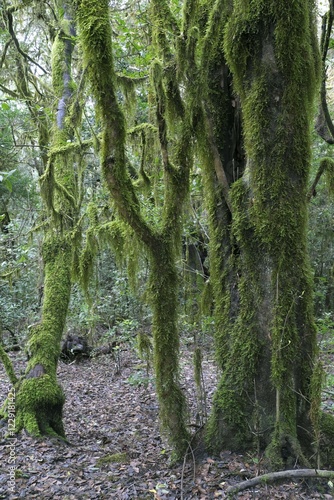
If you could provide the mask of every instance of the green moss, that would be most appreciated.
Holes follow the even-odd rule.
[[[64,85],[64,81],[63,76],[66,69],[66,63],[64,59],[64,41],[59,34],[58,34],[53,44],[52,49],[51,57],[52,71],[52,81],[53,87],[57,97],[61,97],[63,92]]]
[[[14,385],[18,382],[13,365],[8,355],[1,344],[0,345],[0,359],[2,362],[4,366],[6,372],[12,385]]]
[[[58,100],[57,119],[52,132],[52,143],[50,148],[47,169],[41,179],[42,191],[50,217],[43,243],[42,252],[44,263],[44,293],[41,322],[31,329],[27,349],[29,359],[26,371],[26,378],[17,385],[17,430],[24,428],[31,434],[37,436],[43,434],[65,437],[62,421],[62,409],[64,402],[64,393],[57,383],[56,372],[62,334],[64,330],[71,290],[72,263],[74,258],[72,244],[79,239],[76,225],[80,211],[81,167],[75,172],[73,167],[76,160],[81,164],[81,151],[88,144],[73,144],[74,129],[80,119],[80,114],[76,108],[70,106],[74,85],[71,79],[71,61],[74,39],[70,36],[72,21],[68,19],[63,19],[62,26],[56,37],[52,51],[52,78],[54,92]],[[63,10],[60,17],[65,16]],[[69,9],[69,3],[64,8]]]
[[[206,176],[209,196],[211,277],[215,298],[217,325],[217,353],[223,372],[214,400],[214,407],[208,428],[208,441],[219,449],[224,446],[237,449],[265,447],[271,442],[269,449],[272,463],[282,464],[280,453],[282,439],[288,439],[291,454],[305,462],[300,447],[312,454],[312,444],[309,400],[313,401],[311,417],[316,428],[319,400],[319,384],[310,385],[317,351],[312,306],[312,282],[306,247],[307,208],[306,200],[310,153],[310,126],[313,110],[313,99],[317,86],[318,55],[314,43],[315,35],[312,2],[306,7],[304,2],[283,5],[273,1],[256,0],[246,3],[240,0],[235,2],[224,32],[224,48],[227,61],[233,72],[234,86],[241,99],[245,144],[248,165],[241,180],[235,182],[229,193],[231,201],[231,226],[228,212],[217,208],[219,197],[227,199],[223,187],[220,192],[208,169]],[[209,20],[208,35],[203,46],[208,56],[203,67],[207,73],[218,67],[219,41],[212,36],[225,21],[213,10]],[[212,94],[211,102],[216,103],[211,114],[213,137],[224,137],[224,127],[220,125],[214,109],[223,110]],[[219,152],[227,179],[231,183],[227,166],[228,148],[224,147]],[[202,143],[202,155],[210,158],[210,145]],[[303,426],[311,432],[307,436],[300,430]]]
[[[116,453],[109,455],[104,456],[97,460],[97,465],[100,466],[106,465],[112,463],[114,463],[125,464],[129,462],[129,458],[127,453],[121,452],[120,453]]]
[[[164,159],[165,195],[162,223],[159,232],[147,224],[140,211],[140,204],[130,178],[127,173],[124,149],[126,135],[124,116],[116,98],[115,84],[116,80],[113,61],[108,1],[84,1],[79,2],[78,15],[81,40],[93,95],[96,101],[98,114],[102,124],[102,137],[101,158],[104,176],[114,203],[122,220],[129,224],[136,237],[136,246],[144,244],[149,254],[151,267],[150,278],[150,293],[153,315],[154,361],[160,409],[161,422],[178,454],[182,456],[187,446],[188,434],[185,424],[185,399],[178,382],[179,372],[179,341],[176,323],[177,299],[177,274],[175,262],[175,244],[179,237],[181,208],[187,192],[189,171],[191,165],[189,152],[190,136],[185,130],[180,135],[175,154],[175,166],[167,157],[166,102],[169,109],[176,107],[166,101],[179,97],[173,92],[176,88],[173,78],[175,67],[170,67],[166,79],[162,82],[161,66],[155,66],[160,75],[156,82],[160,93],[157,97],[159,136],[162,155]],[[156,19],[156,25],[153,21],[153,31],[159,30],[158,38],[162,41],[160,20]],[[170,15],[168,6],[159,2],[159,11],[166,8]],[[176,28],[173,22],[173,16],[167,15],[171,27]],[[152,7],[152,11],[157,11],[157,2]],[[131,266],[137,259],[130,259]],[[135,275],[133,267],[129,275]]]
[[[320,452],[322,463],[327,467],[334,468],[334,450],[333,446],[334,438],[334,416],[328,413],[322,412],[320,416]]]
[[[151,262],[150,282],[149,286],[151,303],[153,312],[153,327],[154,361],[157,391],[160,403],[160,416],[163,430],[167,433],[170,442],[180,459],[186,448],[189,438],[185,424],[186,410],[186,403],[184,395],[179,385],[179,339],[177,329],[177,305],[178,301],[177,286],[177,272],[173,257],[170,253],[173,252],[171,243],[166,241],[163,245],[155,248],[155,255]]]
[[[226,308],[224,336],[227,353],[224,358],[224,343],[219,342],[224,369],[223,377],[215,398],[215,414],[212,427],[218,430],[217,418],[222,415],[231,432],[250,437],[248,427],[255,408],[260,408],[260,429],[271,428],[277,423],[291,442],[297,438],[298,419],[308,414],[306,400],[310,394],[309,380],[312,372],[316,341],[312,310],[311,278],[306,249],[306,225],[307,221],[306,198],[310,153],[310,125],[314,95],[317,82],[315,68],[318,60],[313,45],[314,33],[311,9],[307,10],[302,2],[286,5],[259,0],[249,3],[246,9],[243,1],[237,1],[227,25],[225,39],[225,53],[234,77],[234,84],[242,102],[245,144],[248,160],[248,169],[232,190],[232,232],[238,247],[239,255],[229,262],[238,269],[239,308],[236,319],[232,323],[230,305]],[[299,371],[297,378],[302,396],[298,402],[300,414],[296,412],[296,394],[292,389],[296,383],[296,364]],[[257,437],[267,443],[271,433],[265,432]],[[221,431],[221,437],[228,440],[227,431]],[[304,37],[303,50],[300,44],[301,32]],[[236,396],[233,407],[233,392]],[[307,79],[307,85],[300,90]],[[290,447],[296,450],[297,444]]]
[[[66,319],[71,287],[71,248],[67,239],[55,234],[45,239],[42,250],[45,266],[44,297],[42,311],[42,321],[31,328],[27,348],[29,359],[26,370],[26,378],[18,386],[16,405],[17,430],[26,429],[31,435],[38,436],[42,434],[65,436],[62,422],[62,409],[64,402],[64,395],[56,379],[56,371],[57,363],[60,352],[60,342]]]
[[[44,434],[65,437],[62,421],[62,409],[65,399],[64,394],[61,388],[57,383],[56,378],[48,375],[44,375],[40,377],[23,380],[16,397],[16,430],[17,432],[24,428],[31,435],[37,437]]]

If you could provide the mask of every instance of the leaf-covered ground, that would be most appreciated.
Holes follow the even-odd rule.
[[[110,355],[71,364],[59,363],[58,375],[67,397],[64,412],[64,422],[70,445],[48,439],[35,440],[24,434],[17,436],[17,441],[10,440],[6,435],[6,425],[0,431],[0,498],[13,500],[17,498],[34,499],[162,499],[204,499],[227,498],[227,487],[263,472],[260,457],[236,455],[226,451],[217,457],[203,454],[195,463],[191,452],[186,462],[170,466],[170,452],[159,432],[157,400],[151,374],[147,375],[144,363],[137,358],[133,350],[122,350],[118,362]],[[334,491],[328,480],[287,480],[279,484],[264,485],[242,492],[235,498],[244,499],[334,499]],[[191,411],[190,423],[195,431],[203,406],[198,401],[193,380],[192,360],[192,349],[190,345],[184,351],[182,367],[183,383],[188,393]],[[211,356],[207,355],[203,362],[203,368],[208,410],[216,383],[217,373]],[[1,402],[10,389],[8,378],[0,365],[0,380]],[[16,472],[15,492],[11,492],[9,487],[11,458],[15,454]],[[25,364],[23,353],[11,355],[17,371],[24,370]],[[330,410],[334,410],[334,396],[330,390],[324,394],[324,405]],[[333,353],[326,353],[325,364],[334,376]]]

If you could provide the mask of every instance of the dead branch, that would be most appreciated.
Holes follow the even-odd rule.
[[[264,474],[248,480],[242,482],[236,485],[229,486],[226,491],[229,494],[234,494],[259,484],[265,484],[274,482],[278,480],[285,479],[306,478],[334,478],[334,471],[327,470],[309,469],[298,469],[294,470],[288,470]]]

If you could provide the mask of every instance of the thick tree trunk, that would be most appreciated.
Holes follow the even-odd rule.
[[[73,256],[71,234],[78,215],[76,178],[73,169],[74,153],[62,153],[58,150],[67,145],[68,140],[73,140],[73,125],[79,118],[71,116],[71,126],[64,120],[69,114],[69,106],[72,93],[71,86],[71,61],[73,46],[71,35],[74,35],[68,4],[64,0],[63,7],[63,28],[59,32],[54,42],[52,54],[52,74],[54,91],[58,99],[56,122],[47,169],[41,179],[42,192],[49,212],[50,223],[47,227],[43,245],[44,273],[44,296],[41,321],[31,329],[28,347],[29,362],[26,371],[26,378],[18,385],[17,400],[17,430],[24,428],[31,434],[37,436],[44,434],[65,436],[62,420],[62,410],[65,398],[56,376],[57,364],[60,353],[60,343],[65,324],[71,290],[71,277]]]
[[[237,316],[229,314],[234,305],[231,301],[225,323],[228,327],[222,377],[215,396],[213,412],[208,431],[208,439],[214,447],[234,449],[265,449],[273,467],[281,466],[289,460],[308,463],[319,445],[320,427],[320,385],[321,372],[317,366],[316,332],[313,319],[312,281],[306,246],[307,208],[307,186],[310,156],[310,127],[313,99],[316,83],[317,52],[311,0],[300,0],[296,2],[251,2],[245,11],[244,1],[237,1],[228,26],[225,45],[228,62],[233,71],[235,86],[241,98],[247,165],[242,178],[233,185],[231,196],[233,237],[238,247],[235,264],[238,271],[235,278],[239,299]],[[225,291],[225,301],[231,300],[230,289]]]
[[[29,359],[25,378],[18,387],[16,406],[16,423],[18,431],[24,428],[32,435],[37,436],[43,434],[64,436],[64,430],[62,422],[62,409],[65,399],[62,389],[57,383],[56,372],[57,364],[60,351],[60,341],[65,324],[71,288],[71,246],[65,238],[56,235],[43,242],[43,255],[45,266],[44,296],[42,316],[41,322],[32,327],[27,347]]]

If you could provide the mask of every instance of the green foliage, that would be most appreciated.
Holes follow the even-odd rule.
[[[130,385],[135,386],[142,386],[146,388],[150,382],[150,379],[147,373],[147,371],[139,370],[141,371],[137,371],[130,375],[127,381]]]

